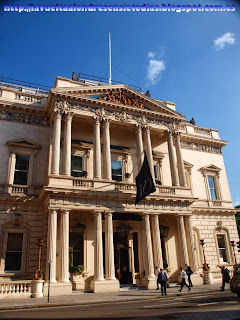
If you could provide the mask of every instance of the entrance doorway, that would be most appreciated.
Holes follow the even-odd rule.
[[[130,272],[129,267],[129,250],[132,248],[125,247],[122,245],[118,245],[115,249],[115,258],[116,278],[119,280],[120,284],[132,284],[132,272]]]

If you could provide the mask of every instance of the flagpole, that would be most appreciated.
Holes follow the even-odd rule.
[[[109,83],[111,86],[112,82],[112,78],[111,65],[111,33],[109,33]]]

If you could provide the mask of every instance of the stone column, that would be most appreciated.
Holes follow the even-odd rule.
[[[113,235],[113,230],[112,213],[109,212],[105,214],[105,268],[106,268],[105,272],[106,276],[106,280],[116,280],[115,274],[114,255]]]
[[[179,175],[180,185],[186,187],[187,185],[186,181],[184,165],[182,157],[181,147],[180,140],[180,136],[179,132],[176,132],[175,134],[176,152],[177,157],[178,169]]]
[[[101,179],[101,151],[100,132],[100,121],[99,117],[96,117],[94,120],[94,178],[96,178]]]
[[[61,128],[61,115],[62,113],[60,109],[56,108],[54,111],[54,121],[53,130],[52,149],[52,155],[51,170],[51,174],[58,175],[59,175],[60,154],[60,148]]]
[[[95,212],[94,215],[94,279],[95,281],[104,280],[103,273],[103,256],[102,237],[102,214],[99,212]]]
[[[144,160],[143,144],[142,135],[142,129],[140,125],[137,125],[136,130],[136,142],[137,150],[138,166],[138,167],[139,172],[141,168]]]
[[[184,224],[184,220],[182,215],[181,215],[177,217],[178,230],[179,238],[179,244],[180,250],[183,252],[180,252],[181,256],[182,265],[183,264],[189,264],[188,254],[187,247],[186,236]],[[184,265],[181,266],[184,268]]]
[[[158,215],[152,215],[151,218],[152,230],[153,248],[154,256],[154,260],[155,266],[160,267],[158,268],[163,268],[162,250],[161,243],[160,235],[159,220]]]
[[[49,211],[48,228],[48,256],[47,260],[51,260],[51,267],[50,278],[50,282],[56,283],[56,253],[57,233],[57,211],[55,210],[51,210]]]
[[[110,140],[110,123],[109,119],[105,119],[104,122],[103,128],[104,142],[103,160],[104,168],[104,178],[107,179],[111,180],[112,178],[111,159]]]
[[[72,118],[74,114],[73,112],[67,112],[64,119],[65,123],[64,134],[64,140],[63,159],[63,174],[66,175],[70,176],[71,174],[71,130]]]
[[[61,228],[60,232],[61,236],[61,270],[60,281],[63,282],[69,282],[68,274],[69,270],[69,211],[65,210],[59,214],[61,214]]]
[[[177,170],[175,157],[174,152],[173,140],[172,136],[172,132],[170,131],[168,131],[167,139],[168,143],[169,157],[170,161],[170,165],[172,180],[172,185],[175,186],[179,186],[179,180]]]
[[[149,218],[149,214],[145,214],[143,215],[144,229],[146,239],[147,263],[146,277],[150,279],[155,279],[153,261],[153,254],[151,236],[150,223]]]
[[[146,152],[149,165],[153,180],[155,183],[155,175],[153,165],[153,161],[152,148],[151,144],[150,131],[149,127],[145,127],[144,130],[144,137],[146,149]]]
[[[193,234],[193,230],[191,216],[186,216],[185,219],[187,227],[189,238],[190,245],[190,249],[192,257],[193,269],[194,272],[197,272],[198,268],[198,265],[197,260],[195,247]]]

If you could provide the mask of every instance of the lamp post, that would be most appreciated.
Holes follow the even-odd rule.
[[[233,249],[234,258],[235,266],[237,264],[235,250],[234,249],[235,245],[236,245],[234,241],[230,241],[232,249]]]
[[[205,253],[204,250],[204,246],[205,244],[203,238],[202,240],[201,238],[200,243],[202,247],[203,254],[204,260],[203,267],[203,271],[209,271],[210,268],[209,267],[206,261]]]
[[[38,257],[38,268],[36,272],[35,273],[35,280],[41,280],[43,279],[43,275],[41,269],[41,248],[42,248],[44,244],[43,239],[38,239],[38,243],[37,244],[39,248]]]

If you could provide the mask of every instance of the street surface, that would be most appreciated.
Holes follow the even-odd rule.
[[[199,320],[240,320],[240,300],[236,294],[226,291],[224,292],[199,294],[179,295],[173,297],[163,296],[159,295],[158,299],[138,301],[133,301],[117,303],[107,303],[79,306],[52,307],[38,308],[22,310],[0,310],[0,319],[87,319],[130,319],[135,320],[139,319],[146,320],[154,319],[163,320],[180,320],[184,319]]]

